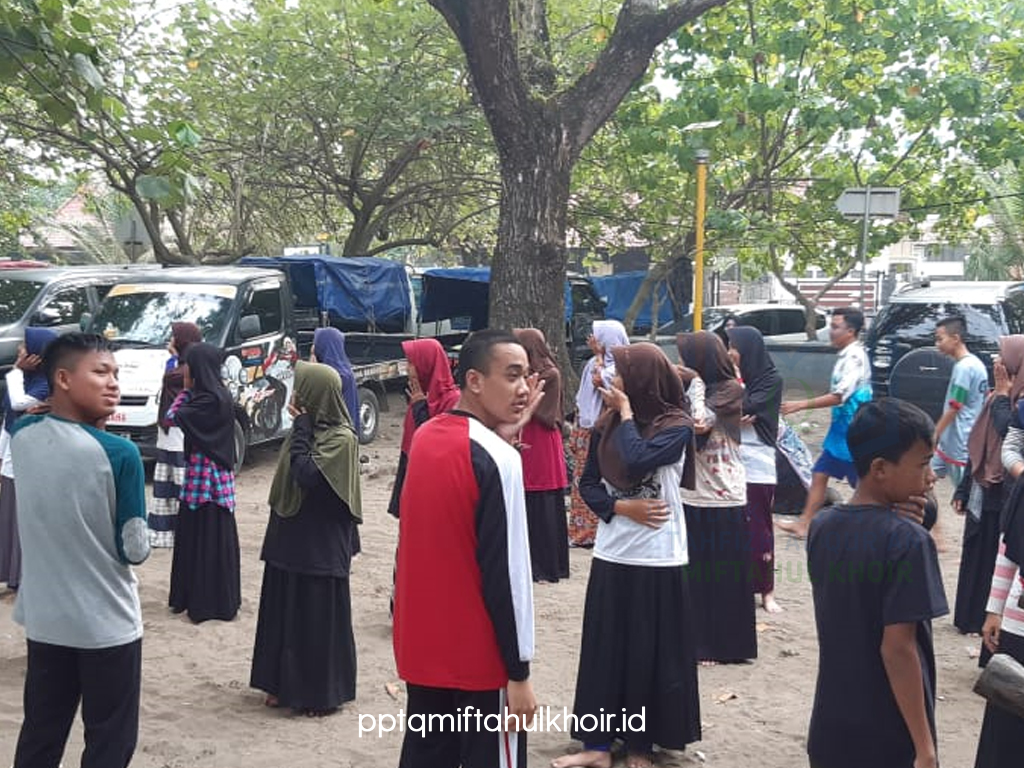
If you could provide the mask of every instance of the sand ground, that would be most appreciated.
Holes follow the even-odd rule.
[[[238,524],[242,553],[242,608],[236,621],[193,625],[184,617],[171,615],[166,606],[171,551],[158,549],[138,571],[145,624],[143,684],[139,745],[132,765],[138,768],[258,768],[291,765],[304,768],[397,766],[401,734],[360,735],[361,716],[395,715],[404,705],[404,690],[397,688],[387,611],[397,524],[385,511],[397,457],[401,426],[401,401],[394,397],[379,438],[363,450],[370,460],[363,468],[365,523],[362,529],[363,553],[354,563],[351,583],[359,668],[357,700],[332,717],[314,720],[263,707],[263,694],[247,687],[262,572],[259,551],[268,514],[265,502],[277,455],[276,445],[255,449],[239,478]],[[777,541],[778,597],[786,612],[772,616],[758,610],[759,657],[755,663],[700,669],[703,740],[684,752],[659,754],[658,765],[784,768],[806,765],[805,742],[817,666],[817,650],[810,585],[807,579],[802,544],[782,537]],[[571,578],[556,585],[538,585],[535,591],[537,635],[533,679],[539,703],[557,711],[572,707],[584,595],[591,554],[587,551],[571,551]],[[944,766],[972,766],[984,703],[970,690],[978,674],[975,655],[978,641],[958,634],[947,617],[935,621],[940,757]],[[0,766],[11,765],[20,722],[26,651],[23,633],[11,618],[13,599],[9,592],[0,597]],[[942,511],[948,548],[941,558],[948,600],[953,605],[962,524],[945,503]],[[574,746],[567,733],[554,729],[529,736],[530,766],[539,767]],[[63,765],[77,765],[83,742],[80,722],[75,724]],[[820,411],[806,439],[816,451],[829,415]],[[950,487],[943,481],[939,497],[948,502]]]

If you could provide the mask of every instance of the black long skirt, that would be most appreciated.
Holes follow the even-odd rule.
[[[745,507],[718,508],[684,505],[687,530],[689,561],[687,572],[694,613],[697,658],[703,661],[736,662],[757,658],[756,619],[753,586],[754,573],[750,567],[750,541],[748,516]]]
[[[21,552],[17,526],[16,499],[15,484],[14,480],[5,476],[0,476],[0,582],[6,582],[11,589],[17,589],[20,583],[21,565]]]
[[[980,734],[975,764],[975,768],[1018,768],[1022,763],[1022,749],[1024,749],[1024,720],[998,707],[987,703]],[[1024,665],[1024,637],[1004,631],[1000,634],[999,653],[1006,653]]]
[[[986,617],[986,609],[998,550],[1000,534],[999,527],[1000,509],[984,508],[979,522],[969,513],[965,513],[965,524],[954,612],[954,624],[961,633],[980,633]]]
[[[590,745],[607,744],[621,738],[631,752],[648,752],[654,744],[669,749],[682,749],[701,738],[700,710],[693,628],[694,622],[684,567],[647,567],[617,564],[593,558],[585,601],[580,657],[574,706],[576,722],[572,737]]]
[[[232,512],[214,503],[204,503],[194,510],[182,501],[179,508],[170,580],[169,606],[176,613],[185,611],[192,621],[198,623],[212,619],[231,621],[236,615],[241,605],[240,574],[240,555],[236,521]]]
[[[329,711],[356,697],[356,649],[352,625],[349,579],[345,577],[315,576],[289,572],[267,563],[264,570],[250,685],[276,697],[280,706],[298,710]]]
[[[537,582],[555,582],[569,577],[568,529],[564,493],[560,489],[549,491],[528,491],[525,495],[533,580]]]

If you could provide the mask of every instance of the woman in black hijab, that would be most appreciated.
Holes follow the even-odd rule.
[[[185,354],[184,388],[168,411],[167,419],[181,429],[185,437],[186,469],[181,495],[170,583],[169,605],[175,614],[186,610],[190,619],[197,623],[210,619],[232,620],[240,607],[240,561],[235,511],[234,466],[235,459],[233,402],[221,376],[224,351],[207,343],[191,344]]]
[[[774,561],[773,509],[776,481],[775,448],[778,434],[779,412],[783,391],[783,381],[766,349],[761,333],[753,327],[738,326],[726,331],[729,342],[729,356],[740,371],[744,387],[741,426],[741,457],[746,473],[747,507],[750,525],[751,565],[754,594],[761,594],[763,608],[771,614],[782,611],[774,597]]]
[[[742,409],[744,390],[735,377],[735,368],[721,339],[714,333],[702,331],[678,336],[677,342],[681,363],[697,374],[688,388],[697,433],[695,461],[696,484],[693,490],[683,489],[687,530],[690,535],[690,588],[694,606],[698,657],[704,665],[753,659],[757,656],[756,615],[749,563],[750,547],[745,468],[740,454]]]

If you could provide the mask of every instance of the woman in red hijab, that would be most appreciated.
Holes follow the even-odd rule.
[[[528,328],[515,330],[514,334],[527,353],[531,370],[544,384],[544,394],[532,418],[523,429],[520,437],[533,581],[554,583],[569,576],[568,527],[564,496],[568,481],[562,434],[563,408],[562,378],[552,353],[541,330]]]
[[[402,347],[408,362],[408,387],[409,403],[404,421],[399,462],[387,511],[398,519],[400,511],[400,500],[406,472],[409,451],[416,429],[432,417],[452,409],[459,400],[460,392],[454,380],[448,356],[441,344],[436,339],[427,338],[402,342]],[[393,615],[394,597],[392,585],[390,611]]]

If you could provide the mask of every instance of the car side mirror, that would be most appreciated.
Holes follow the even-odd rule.
[[[86,331],[92,323],[93,316],[91,312],[86,312],[81,315],[79,322],[79,326],[81,331]]]
[[[32,325],[38,327],[52,327],[60,325],[62,319],[59,310],[52,307],[44,307],[35,313],[32,320]]]
[[[239,336],[244,340],[250,339],[261,335],[262,331],[260,317],[254,314],[242,316],[239,321],[238,330]]]

